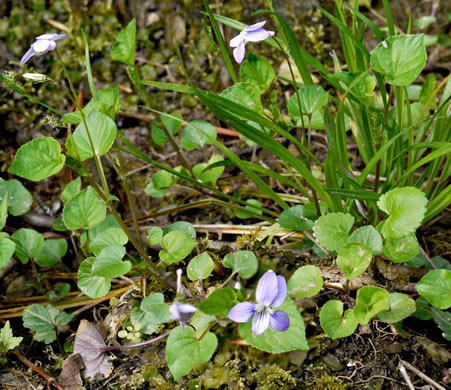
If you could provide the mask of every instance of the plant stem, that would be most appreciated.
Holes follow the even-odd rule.
[[[144,248],[144,246],[141,235],[139,229],[138,219],[137,219],[135,203],[135,198],[131,192],[126,173],[125,172],[125,168],[120,149],[115,143],[115,149],[117,153],[118,159],[117,158],[118,166],[117,164],[118,169],[118,173],[122,181],[122,184],[125,192],[132,217],[134,227],[138,242],[140,246]],[[113,161],[111,154],[109,154],[111,160]],[[116,164],[112,165],[116,167]]]
[[[66,67],[63,62],[58,50],[55,50],[58,58],[63,68],[65,75],[70,87],[70,89],[73,95],[73,102],[79,111],[81,115],[83,123],[85,127],[89,142],[92,149],[94,158],[99,175],[106,198],[110,197],[109,196],[109,191],[107,183],[102,164],[98,155],[94,147],[94,144],[87,124],[85,115],[82,109],[78,100],[76,91],[70,78],[67,71]]]
[[[160,340],[168,336],[171,332],[172,331],[169,331],[157,337],[147,341],[135,344],[128,345],[114,346],[109,346],[99,347],[98,350],[102,352],[114,350],[121,350],[130,349],[134,348],[148,345],[152,343]]]

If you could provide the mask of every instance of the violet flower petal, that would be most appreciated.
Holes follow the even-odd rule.
[[[33,49],[34,48],[30,48],[21,59],[20,64],[20,66],[23,66],[29,59],[37,54]]]
[[[246,41],[255,42],[257,42],[265,40],[269,37],[275,34],[273,33],[275,32],[265,30],[263,29],[259,29],[254,31],[246,33],[245,38]]]
[[[287,284],[286,279],[282,276],[277,276],[278,286],[278,293],[274,300],[271,304],[270,306],[273,307],[278,307],[284,303],[287,293]]]
[[[197,308],[190,304],[186,304],[178,302],[174,302],[169,309],[172,315],[170,319],[173,320],[179,321],[180,325],[183,329],[185,328],[192,314],[196,312]]]
[[[230,310],[227,317],[233,321],[241,323],[247,322],[251,319],[255,312],[255,307],[257,306],[253,303],[249,302],[243,302],[236,305]]]
[[[288,329],[290,325],[290,321],[288,315],[284,312],[280,310],[277,310],[270,315],[269,321],[271,328],[281,332],[288,330]]]
[[[234,48],[235,47],[239,46],[242,42],[244,40],[243,33],[240,33],[240,34],[231,39],[229,43],[229,46]]]
[[[257,286],[256,293],[256,299],[258,303],[263,304],[267,306],[271,305],[278,295],[278,280],[276,274],[271,270],[263,275],[260,279]]]
[[[256,313],[255,314],[252,321],[252,331],[254,334],[259,335],[263,333],[268,329],[270,321],[270,316],[268,312],[264,311]]]
[[[31,45],[31,46],[36,53],[43,53],[49,50],[51,41],[47,40],[37,40],[36,42]]]
[[[264,22],[259,22],[253,25],[247,26],[243,31],[247,32],[254,31],[261,28],[262,27],[266,24],[266,21],[262,21]]]
[[[236,62],[241,64],[244,59],[245,51],[245,45],[243,41],[241,41],[239,45],[233,50],[233,54],[236,61]]]

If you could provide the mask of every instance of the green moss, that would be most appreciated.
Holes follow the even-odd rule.
[[[257,382],[258,389],[272,390],[281,389],[291,389],[296,388],[297,380],[291,376],[291,374],[287,371],[275,364],[271,364],[262,367],[256,372],[253,375]]]

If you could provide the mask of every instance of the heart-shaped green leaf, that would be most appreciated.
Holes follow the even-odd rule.
[[[288,293],[291,297],[301,298],[305,298],[313,296],[317,294],[321,289],[323,285],[323,280],[320,269],[318,267],[311,265],[306,265],[298,268],[288,281],[287,285]]]
[[[254,253],[250,251],[236,251],[238,252],[229,253],[224,257],[223,264],[226,268],[231,268],[234,272],[239,274],[243,279],[248,279],[252,277],[257,272],[258,268],[258,261]]]
[[[218,342],[215,333],[207,332],[200,340],[196,338],[195,332],[193,328],[189,326],[184,329],[179,326],[172,330],[168,338],[166,346],[166,360],[175,381],[189,373],[195,367],[207,362],[211,358],[217,347]]]
[[[358,325],[357,321],[354,319],[353,310],[347,310],[343,317],[343,303],[338,300],[330,300],[323,305],[320,314],[320,322],[321,326],[328,336],[334,339],[347,337],[354,332]]]

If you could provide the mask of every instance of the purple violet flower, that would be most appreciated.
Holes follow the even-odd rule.
[[[50,34],[44,34],[36,37],[36,41],[32,44],[30,49],[25,53],[20,62],[20,66],[22,66],[32,57],[36,55],[40,55],[45,53],[45,52],[54,50],[56,47],[56,40],[63,38],[67,36],[67,34],[57,34],[54,33]]]
[[[233,54],[235,59],[237,63],[241,64],[244,58],[245,52],[245,45],[249,42],[257,42],[262,41],[275,34],[273,31],[268,31],[262,28],[265,25],[266,21],[263,21],[246,27],[241,31],[239,35],[230,40],[230,47],[234,47]]]
[[[170,307],[170,311],[172,315],[170,319],[173,320],[179,321],[181,328],[184,330],[192,315],[197,311],[196,307],[192,305],[187,303],[183,303],[179,301],[175,301]],[[177,295],[183,295],[182,274],[182,269],[177,269],[176,273],[177,275]]]
[[[197,308],[190,304],[183,303],[176,301],[170,307],[170,311],[172,315],[170,319],[173,320],[179,321],[181,328],[184,330],[193,313],[197,312]]]
[[[290,325],[290,321],[288,316],[284,311],[278,310],[275,311],[272,309],[281,306],[285,299],[287,294],[287,285],[284,276],[277,276],[271,269],[262,276],[258,283],[256,291],[256,296],[257,304],[250,302],[243,302],[236,305],[232,308],[228,314],[228,318],[236,322],[242,323],[247,322],[253,317],[252,324],[252,332],[257,335],[264,333],[269,327],[281,332],[286,331]]]

